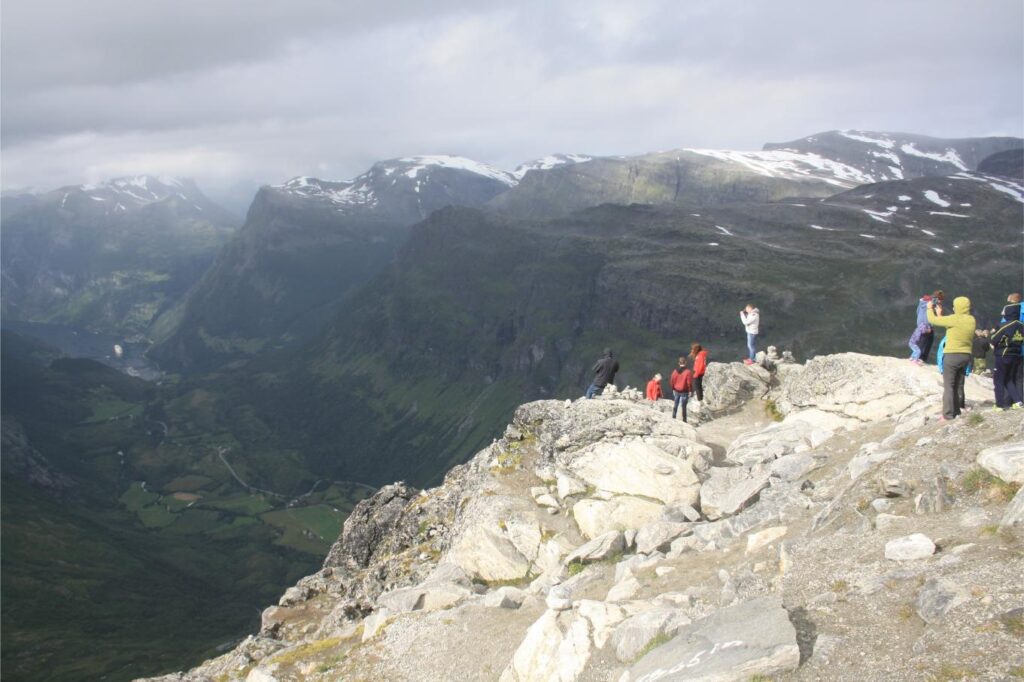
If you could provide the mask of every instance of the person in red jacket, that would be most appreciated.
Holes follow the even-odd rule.
[[[699,343],[694,342],[691,346],[689,357],[693,367],[692,373],[693,375],[693,392],[698,402],[703,402],[703,379],[707,367],[708,351],[702,347]]]
[[[687,366],[687,361],[686,357],[679,357],[678,362],[678,366],[673,372],[671,376],[670,381],[674,399],[673,414],[673,419],[675,419],[680,407],[682,408],[682,418],[685,423],[687,420],[687,411],[686,407],[692,387],[692,373]]]
[[[663,396],[661,385],[662,376],[659,372],[648,382],[646,390],[646,396],[648,400],[655,401],[662,398]]]

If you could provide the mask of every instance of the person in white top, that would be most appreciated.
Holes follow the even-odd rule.
[[[740,316],[746,332],[749,357],[744,360],[745,364],[753,364],[756,356],[756,350],[755,346],[756,338],[759,332],[759,310],[750,303],[744,309],[740,311]]]

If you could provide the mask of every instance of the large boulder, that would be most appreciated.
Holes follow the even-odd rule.
[[[577,679],[589,661],[591,650],[590,628],[589,621],[583,615],[547,610],[540,617],[528,630],[522,642],[515,652],[509,665],[501,676],[501,682],[570,682]]]
[[[768,485],[771,469],[763,468],[748,469],[744,467],[716,467],[711,470],[711,474],[700,489],[700,500],[702,513],[711,521],[732,515],[743,509],[756,495]]]
[[[999,524],[1000,528],[1008,528],[1014,526],[1024,525],[1024,487],[1022,487],[1014,496],[1010,503],[1007,507]]]
[[[896,417],[920,409],[922,402],[939,403],[942,393],[941,375],[932,367],[919,367],[902,359],[849,353],[815,357],[808,361],[802,371],[787,376],[778,393],[779,407],[786,412],[798,409],[813,408],[866,422]],[[968,400],[990,400],[991,396],[985,392],[980,384],[970,383],[966,389]]]
[[[682,610],[669,607],[656,607],[630,617],[621,623],[615,630],[612,640],[615,647],[616,656],[622,663],[631,663],[657,637],[672,637],[683,627],[689,624],[690,620]]]
[[[588,538],[595,538],[610,531],[622,531],[639,528],[658,519],[666,507],[662,504],[638,497],[620,495],[609,500],[585,499],[579,501],[573,506],[572,513],[581,533]]]
[[[990,473],[1007,482],[1024,484],[1024,443],[1009,443],[984,449],[977,455],[977,463]]]
[[[585,482],[598,490],[616,494],[642,496],[655,499],[667,504],[683,503],[692,505],[696,503],[699,496],[700,482],[689,463],[666,453],[658,447],[639,439],[628,439],[621,442],[602,442],[589,447],[574,458],[570,466],[573,473]]]
[[[354,571],[368,566],[373,558],[381,549],[382,543],[395,543],[406,507],[417,494],[416,490],[401,483],[396,483],[382,488],[372,496],[359,502],[352,511],[344,524],[341,536],[331,548],[324,562],[324,567],[342,567]]]
[[[793,670],[799,665],[800,656],[795,629],[780,601],[774,597],[765,597],[715,611],[707,617],[682,628],[671,641],[649,652],[628,670],[622,679],[637,682],[644,680],[713,680],[717,682],[744,681],[760,676],[769,676]]]
[[[771,382],[771,374],[763,367],[738,363],[721,363],[713,362],[708,365],[704,379],[704,399],[701,412],[707,411],[714,415],[719,415],[738,409],[751,400],[763,398],[768,392]]]

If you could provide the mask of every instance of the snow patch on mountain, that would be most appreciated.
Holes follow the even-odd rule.
[[[706,149],[685,149],[685,151],[740,165],[760,174],[769,177],[799,180],[820,180],[839,187],[850,188],[862,184],[876,182],[874,177],[854,167],[816,154],[782,150],[752,152]]]
[[[838,133],[846,138],[875,145],[887,150],[894,148],[895,144],[892,140],[886,137],[878,138],[868,136],[862,131],[845,130]]]
[[[518,165],[511,175],[519,181],[528,172],[532,170],[547,170],[558,166],[572,164],[581,163],[593,160],[594,157],[577,154],[553,154],[528,162]]]
[[[398,160],[402,163],[411,165],[403,171],[407,177],[414,178],[423,172],[435,167],[455,169],[468,171],[482,176],[497,180],[510,187],[517,185],[517,179],[510,173],[464,157],[441,155],[429,155],[425,156],[404,157]]]
[[[916,148],[914,143],[907,143],[900,147],[901,151],[910,155],[942,162],[949,163],[963,171],[969,170],[959,155],[953,148],[947,148],[945,152],[941,154],[923,151]]]
[[[936,191],[932,190],[926,190],[923,194],[927,200],[941,207],[946,208],[950,206],[950,202],[944,200],[940,197]]]

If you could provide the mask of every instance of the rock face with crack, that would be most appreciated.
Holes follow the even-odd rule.
[[[762,598],[720,610],[705,618],[681,629],[671,641],[646,655],[630,669],[624,679],[633,682],[647,682],[661,679],[746,680],[759,675],[767,676],[794,670],[801,660],[795,630],[780,602],[773,598]]]

